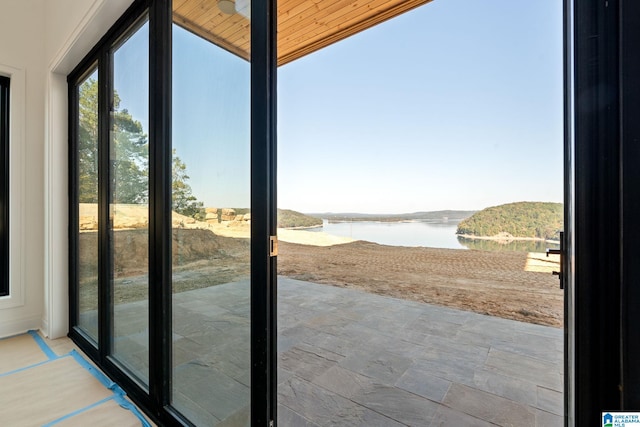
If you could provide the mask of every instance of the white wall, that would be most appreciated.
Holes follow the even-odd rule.
[[[0,337],[39,327],[44,298],[42,285],[44,249],[42,244],[43,230],[43,161],[45,63],[44,0],[0,0],[0,74],[11,74],[12,82],[11,100],[10,155],[10,281],[11,295],[0,299]]]
[[[67,169],[67,95],[66,76],[96,43],[132,2],[132,0],[0,0],[0,74],[12,76],[12,102],[19,107],[11,110],[13,121],[16,116],[17,124],[12,121],[11,186],[11,278],[12,296],[0,299],[0,337],[16,334],[29,329],[43,329],[45,334],[54,338],[66,334],[68,314]]]
[[[124,12],[133,0],[51,0],[46,2],[46,47],[47,69],[46,106],[46,129],[44,153],[45,186],[44,199],[45,208],[44,223],[44,280],[45,302],[42,314],[42,328],[47,337],[56,338],[65,335],[68,331],[68,212],[67,179],[68,172],[67,155],[68,138],[67,125],[67,90],[66,77]]]

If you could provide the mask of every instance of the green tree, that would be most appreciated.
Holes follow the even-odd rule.
[[[203,203],[198,201],[196,197],[192,193],[192,189],[188,183],[189,177],[186,172],[186,166],[176,154],[175,148],[172,152],[173,156],[172,165],[172,210],[185,216],[189,216],[201,219],[204,213]]]
[[[119,110],[119,100],[116,94],[114,102],[116,110],[113,115],[112,130],[112,153],[111,167],[112,189],[113,193],[112,198],[113,203],[120,203],[141,204],[148,203],[149,185],[148,168],[149,150],[147,136],[144,132],[141,123],[133,119],[126,109]]]
[[[98,151],[97,147],[98,135],[98,122],[97,118],[98,114],[98,94],[96,81],[92,79],[88,79],[79,87],[79,114],[78,157],[78,167],[79,189],[78,187],[79,201],[82,203],[97,203],[98,161]]]
[[[118,93],[114,94],[111,136],[111,179],[112,199],[113,203],[148,203],[148,140],[141,123],[133,118],[126,109],[120,109],[120,99]],[[89,78],[79,87],[79,137],[78,141],[79,191],[79,202],[84,203],[97,203],[98,171],[98,86],[96,79]]]
[[[120,108],[120,97],[116,92],[114,95],[111,136],[111,187],[113,203],[143,204],[148,202],[149,172],[149,152],[148,139],[140,122],[134,119],[128,111]],[[90,77],[79,87],[79,137],[78,141],[79,197],[80,203],[98,203],[98,82]],[[173,150],[172,169],[172,197],[173,209],[180,214],[196,217],[204,216],[203,203],[198,201],[192,193],[185,165]]]
[[[479,236],[494,236],[500,233],[508,233],[516,237],[521,237],[545,239],[559,239],[559,233],[563,228],[563,205],[559,203],[539,202],[516,202],[487,208],[460,222],[456,234]]]

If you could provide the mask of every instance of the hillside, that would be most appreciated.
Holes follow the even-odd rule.
[[[322,219],[306,215],[292,210],[284,209],[278,209],[278,228],[304,228],[317,227],[322,226],[323,222]]]
[[[469,217],[477,211],[466,211],[444,210],[442,211],[416,212],[412,213],[394,214],[374,214],[352,213],[320,213],[308,214],[317,217],[327,219],[332,222],[349,221],[375,221],[386,222],[409,221],[441,221],[445,220],[452,221],[458,221]]]
[[[502,233],[507,233],[517,238],[532,238],[550,240],[559,240],[559,233],[563,228],[563,205],[559,203],[539,202],[518,202],[488,208],[476,213],[469,218],[462,221],[458,224],[457,234],[470,236],[487,237],[497,236]]]
[[[323,222],[322,219],[304,214],[299,212],[287,209],[277,209],[277,228],[309,228],[322,226]],[[233,208],[235,215],[244,215],[250,213],[250,208]]]

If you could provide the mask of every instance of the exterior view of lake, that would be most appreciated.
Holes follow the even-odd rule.
[[[366,221],[338,222],[330,221],[324,219],[322,228],[311,229],[310,231],[322,231],[329,234],[351,238],[357,240],[363,240],[386,245],[398,246],[443,248],[456,249],[473,249],[499,251],[545,252],[547,248],[558,248],[557,244],[541,241],[515,241],[505,244],[490,240],[469,239],[456,236],[458,221],[422,221],[388,222]]]

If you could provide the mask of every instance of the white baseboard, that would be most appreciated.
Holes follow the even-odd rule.
[[[36,316],[28,318],[8,321],[3,321],[0,325],[0,338],[2,338],[17,335],[28,331],[29,330],[38,330],[41,325],[41,321],[40,316]]]

